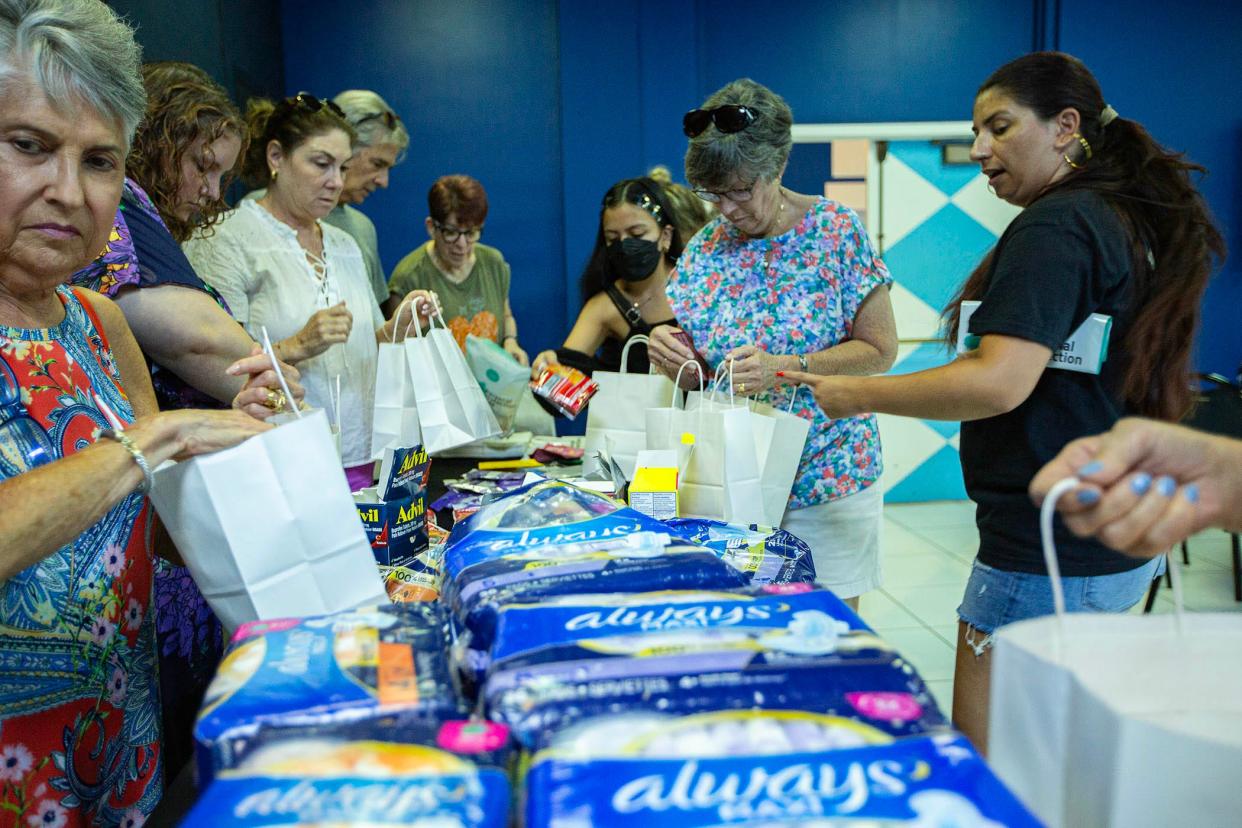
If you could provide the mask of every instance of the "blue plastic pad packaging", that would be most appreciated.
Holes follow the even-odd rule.
[[[781,631],[823,620],[841,622],[846,630],[868,633],[872,632],[856,614],[831,592],[797,584],[748,587],[733,591],[670,590],[646,593],[563,596],[536,603],[507,605],[499,609],[494,640],[485,661],[492,671],[547,662],[590,659],[600,654],[591,648],[593,640],[690,630],[727,629],[762,627]]]
[[[666,525],[597,493],[557,481],[538,481],[494,500],[454,527],[446,544],[444,596],[462,628],[470,632],[473,649],[488,650],[499,605],[534,601],[565,594],[653,591],[663,589],[727,589],[745,586],[748,577],[707,549],[672,538]]]
[[[563,734],[551,748],[536,755],[527,776],[526,828],[616,828],[641,825],[645,828],[691,828],[733,825],[774,826],[920,826],[930,828],[1034,828],[1039,824],[993,774],[963,738],[948,731],[896,740],[880,730],[852,721],[805,712],[731,711],[674,718],[652,714],[600,718]]]
[[[862,721],[892,736],[910,736],[945,726],[945,720],[918,673],[830,592],[790,587],[789,593],[753,598],[750,606],[731,600],[650,607],[654,618],[673,618],[678,611],[716,621],[699,625],[639,624],[609,628],[607,620],[625,619],[625,613],[609,614],[615,607],[584,608],[573,628],[542,633],[557,640],[541,645],[533,638],[523,645],[515,636],[538,634],[537,612],[507,606],[502,613],[493,664],[480,694],[488,717],[511,728],[518,743],[529,750],[544,747],[560,730],[596,716],[626,711],[655,710],[680,714],[711,710],[771,709],[816,711]]]
[[[421,826],[428,828],[505,828],[509,823],[511,791],[504,769],[478,757],[467,758],[439,747],[369,741],[349,741],[308,737],[256,748],[237,768],[223,771],[202,795],[181,828],[249,828],[284,825]]]
[[[274,733],[295,737],[308,734],[330,734],[347,727],[350,738],[407,740],[399,735],[404,727],[464,718],[464,704],[454,684],[448,657],[448,620],[446,611],[437,604],[404,604],[355,610],[330,616],[258,622],[240,626],[207,691],[194,732],[200,783],[205,783],[216,771],[235,766],[255,744],[270,741]]]
[[[665,522],[673,534],[711,549],[737,568],[751,576],[751,583],[757,585],[770,584],[815,583],[816,574],[811,549],[807,543],[784,529],[753,525],[742,527],[708,519],[688,518],[674,518]]]

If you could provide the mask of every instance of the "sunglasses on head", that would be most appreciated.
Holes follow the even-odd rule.
[[[317,112],[326,107],[332,113],[344,120],[346,115],[343,110],[331,100],[322,100],[309,93],[301,92],[291,98],[287,98],[282,102],[288,109],[301,108],[313,113]]]
[[[683,132],[690,138],[698,137],[710,124],[714,124],[721,133],[728,134],[736,133],[745,129],[756,120],[756,114],[746,106],[740,105],[728,104],[709,109],[697,109],[687,112],[683,118]]]
[[[382,119],[386,128],[391,131],[395,129],[397,124],[401,122],[400,117],[390,110],[385,110],[369,114],[363,117],[353,124],[358,127],[371,120]]]

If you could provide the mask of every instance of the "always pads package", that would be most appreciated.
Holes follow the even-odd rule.
[[[488,717],[511,728],[516,741],[528,750],[543,748],[561,730],[601,714],[657,709],[669,713],[756,708],[779,710],[813,710],[862,721],[893,736],[910,736],[945,726],[945,721],[923,681],[912,668],[829,591],[803,589],[746,600],[694,600],[633,607],[576,607],[570,621],[555,604],[545,609],[506,607],[500,614],[493,662],[480,694]]]
[[[383,738],[406,742],[401,733],[405,726],[433,724],[464,717],[464,706],[452,680],[447,654],[448,621],[446,612],[436,604],[404,604],[362,609],[329,616],[252,623],[238,630],[207,691],[195,729],[199,779],[204,783],[217,771],[235,766],[256,743],[282,735],[331,734],[346,727],[352,738]]]
[[[871,633],[863,621],[831,592],[800,585],[752,587],[726,592],[671,590],[644,593],[562,596],[531,604],[516,604],[500,607],[491,651],[482,655],[492,671],[546,662],[589,659],[597,654],[591,643],[609,638],[693,630],[765,627],[779,631],[808,626],[812,619],[843,623],[836,631]]]
[[[750,576],[750,582],[755,585],[771,584],[814,583],[816,575],[811,549],[804,541],[783,529],[753,525],[742,527],[708,519],[676,518],[665,521],[673,534],[713,550],[724,560]]]
[[[640,592],[664,589],[730,589],[746,585],[747,577],[709,550],[673,539],[665,525],[599,494],[555,480],[532,483],[484,505],[479,511],[454,527],[446,544],[444,595],[461,626],[471,634],[471,647],[488,650],[498,606],[540,600],[557,595],[589,593]]]
[[[1033,828],[1039,824],[992,774],[964,738],[947,732],[896,740],[881,731],[856,722],[805,712],[735,711],[675,717],[648,714],[600,718],[561,735],[550,749],[537,754],[527,777],[527,828],[580,828],[642,825],[646,828],[691,828],[730,825],[868,826],[881,825],[969,828]]]
[[[423,745],[307,738],[285,741],[257,749],[235,769],[224,771],[206,790],[184,822],[182,828],[221,828],[288,825],[410,826],[476,828],[505,828],[509,823],[510,788],[502,766],[489,753],[465,757],[445,749]]]

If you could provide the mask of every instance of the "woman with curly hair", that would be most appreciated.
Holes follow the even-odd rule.
[[[226,207],[222,197],[244,146],[245,132],[241,117],[223,89],[202,70],[186,63],[162,62],[143,65],[142,73],[148,104],[127,159],[121,201],[103,254],[72,277],[72,283],[99,291],[117,302],[146,359],[160,409],[227,408],[246,379],[226,372],[235,361],[252,353],[256,343],[230,315],[222,299],[195,271],[178,245],[195,229],[211,225]],[[190,757],[192,728],[199,701],[221,655],[223,631],[185,568],[160,560],[156,563],[155,602],[164,720],[166,768],[172,773]],[[269,406],[281,400],[273,392]]]

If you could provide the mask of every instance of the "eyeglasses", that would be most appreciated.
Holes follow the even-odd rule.
[[[322,100],[309,93],[300,92],[291,98],[287,98],[282,101],[282,105],[289,109],[302,108],[312,113],[317,112],[326,107],[332,113],[345,120],[345,112],[331,100]]]
[[[700,188],[693,188],[692,192],[702,200],[713,203],[717,203],[724,199],[737,203],[748,202],[752,198],[754,189],[760,179],[756,179],[744,189],[721,192],[713,191]]]
[[[744,130],[756,120],[756,114],[744,105],[726,104],[710,109],[697,109],[687,112],[683,118],[683,131],[686,136],[693,138],[701,134],[710,124],[714,124],[721,133],[732,134]]]
[[[470,229],[462,229],[452,227],[433,221],[433,225],[441,235],[446,243],[452,244],[458,241],[458,239],[464,236],[469,242],[477,242],[481,236],[482,231],[482,227]]]
[[[382,119],[385,126],[389,131],[395,130],[397,124],[401,123],[400,117],[390,110],[385,110],[373,113],[365,116],[352,124],[355,128],[359,127],[363,124],[371,120]]]

